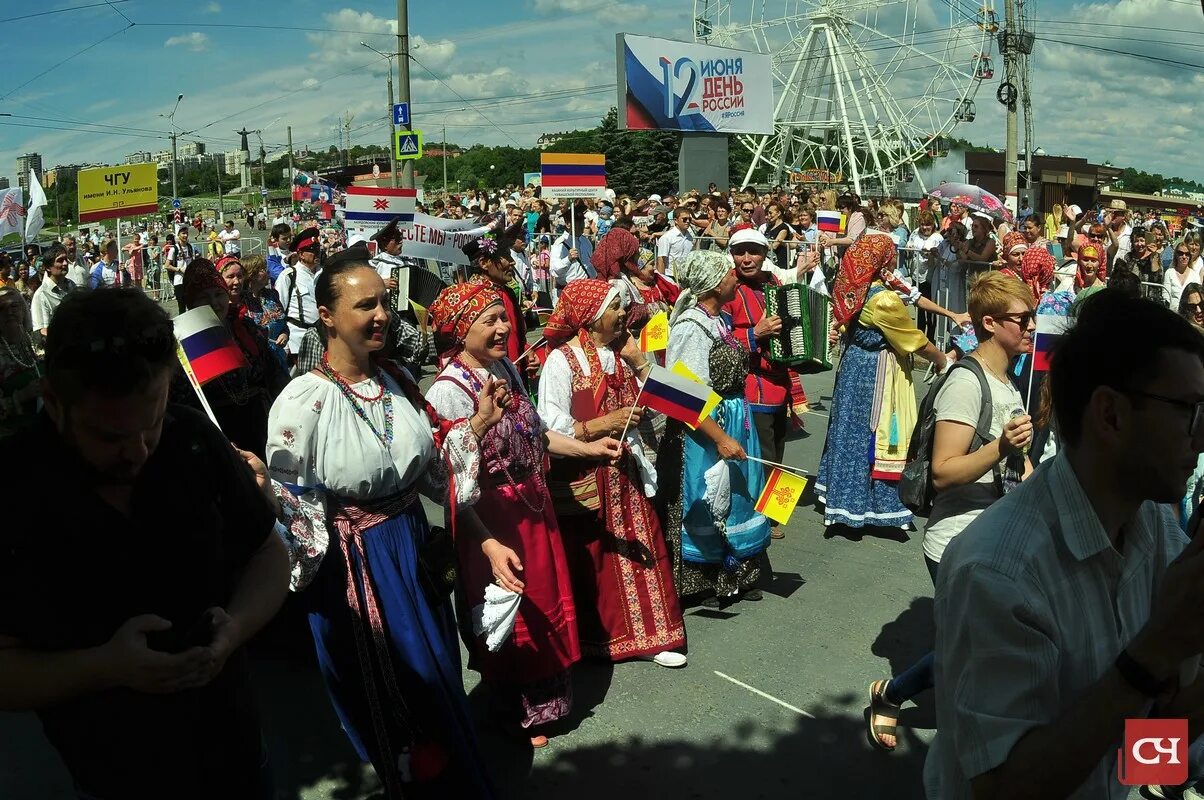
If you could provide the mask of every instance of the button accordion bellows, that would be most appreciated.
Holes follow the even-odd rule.
[[[831,303],[829,298],[811,290],[804,283],[765,287],[766,316],[779,316],[783,322],[780,335],[770,340],[769,357],[771,361],[792,365],[799,373],[816,373],[832,369],[828,332],[832,323]]]

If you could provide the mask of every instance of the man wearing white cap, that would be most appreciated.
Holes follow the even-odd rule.
[[[755,425],[763,458],[781,463],[792,414],[798,427],[802,428],[802,416],[807,410],[807,399],[800,376],[791,369],[768,359],[770,341],[781,334],[783,326],[779,316],[766,316],[764,287],[800,281],[798,266],[787,269],[778,268],[768,257],[769,242],[765,235],[752,228],[743,228],[732,233],[728,246],[738,281],[735,298],[722,309],[731,315],[733,335],[750,353],[750,368],[745,383],[745,397]],[[772,538],[783,538],[782,529],[772,522]]]

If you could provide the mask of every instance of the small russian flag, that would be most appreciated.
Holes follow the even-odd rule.
[[[1036,317],[1037,327],[1033,340],[1033,372],[1049,372],[1052,355],[1063,334],[1069,330],[1071,322],[1069,317],[1050,314],[1041,314]]]
[[[193,373],[198,384],[202,385],[236,369],[248,366],[242,352],[229,332],[208,305],[187,312],[175,318],[173,322],[176,337],[180,344],[180,349],[187,362],[185,366]]]
[[[845,226],[845,217],[840,211],[816,210],[816,219],[818,230],[827,233],[839,233],[843,231]]]
[[[709,386],[688,379],[654,363],[643,388],[641,404],[651,409],[662,412],[671,418],[692,426],[697,425],[713,393]]]

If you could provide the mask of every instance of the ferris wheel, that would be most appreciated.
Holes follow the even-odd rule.
[[[758,167],[767,166],[771,184],[785,183],[792,174],[812,170],[830,182],[851,185],[855,192],[891,194],[897,183],[914,177],[913,162],[926,155],[936,155],[943,137],[959,123],[973,121],[976,111],[974,99],[981,82],[994,76],[990,49],[998,25],[993,7],[968,5],[972,0],[694,0],[695,41],[770,54],[776,101],[773,135],[740,135],[738,140],[754,154],[743,184],[750,184]]]

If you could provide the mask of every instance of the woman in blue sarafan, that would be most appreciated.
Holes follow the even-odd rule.
[[[733,335],[730,322],[720,311],[735,296],[737,281],[731,256],[718,251],[694,251],[677,267],[675,277],[682,290],[671,313],[667,364],[681,363],[722,397],[716,408],[692,431],[676,420],[669,423],[657,463],[662,486],[658,498],[675,567],[675,582],[683,606],[693,603],[717,608],[721,598],[760,600],[762,595],[756,584],[771,574],[767,551],[770,541],[770,522],[753,508],[764,485],[763,465],[747,457],[760,458],[759,440],[743,390],[749,367],[749,353]]]
[[[842,258],[833,293],[833,321],[843,329],[844,350],[838,369],[827,436],[816,481],[816,495],[824,507],[824,525],[859,528],[868,526],[909,528],[914,516],[899,500],[898,487],[917,413],[912,374],[912,356],[921,356],[943,371],[947,358],[915,325],[897,291],[911,290],[892,274],[896,250],[890,236],[872,231],[850,246]]]

